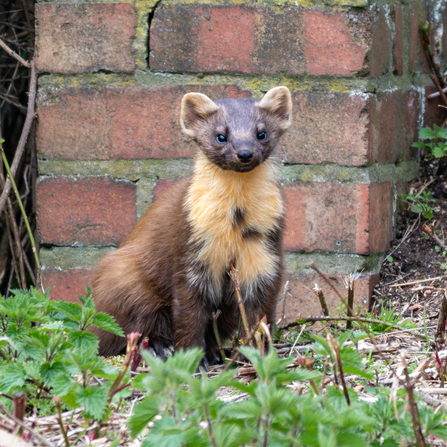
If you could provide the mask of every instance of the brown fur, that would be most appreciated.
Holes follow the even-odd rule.
[[[219,309],[222,313],[217,322],[220,338],[226,339],[237,331],[239,315],[233,284],[229,275],[228,258],[235,264],[250,324],[266,314],[268,323],[274,322],[276,302],[281,284],[283,266],[282,239],[284,222],[278,163],[270,157],[280,137],[291,123],[291,95],[284,86],[269,91],[260,101],[251,99],[212,101],[204,95],[194,93],[186,95],[182,101],[181,120],[183,131],[196,142],[200,149],[192,178],[179,181],[157,199],[118,249],[105,257],[96,268],[92,285],[93,295],[97,309],[113,315],[126,334],[137,331],[149,338],[149,346],[164,357],[173,345],[176,350],[197,346],[205,349],[207,361],[213,361],[217,346],[212,327],[212,314]],[[125,339],[98,329],[101,355],[120,354],[126,347]],[[215,139],[218,134],[225,135],[226,141],[222,143]],[[240,151],[250,152],[250,157],[244,158]]]

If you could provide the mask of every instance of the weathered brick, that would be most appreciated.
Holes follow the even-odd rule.
[[[404,90],[399,90],[392,92],[386,92],[377,96],[379,105],[377,131],[378,144],[376,148],[371,161],[384,162],[405,161],[411,158],[413,151],[410,145],[417,139],[417,125],[420,109],[418,92],[414,90],[402,91]]]
[[[90,283],[92,275],[92,270],[86,269],[72,269],[65,271],[54,269],[47,269],[42,271],[45,288],[52,287],[49,295],[51,299],[58,300],[62,300],[79,303],[76,297],[78,296],[85,295],[87,285]]]
[[[286,211],[286,226],[284,244],[286,250],[310,252],[315,251],[323,251],[364,254],[377,253],[388,249],[393,230],[392,225],[392,186],[390,182],[386,182],[378,184],[297,182],[285,186],[284,191]]]
[[[369,121],[369,103],[367,95],[357,94],[310,92],[298,92],[293,92],[293,122],[291,127],[281,140],[279,149],[281,158],[284,162],[312,164],[317,163],[336,163],[342,165],[350,165],[359,166],[368,164],[370,147],[368,143]]]
[[[394,6],[394,22],[395,28],[393,48],[393,71],[399,75],[403,74],[404,70],[404,63],[403,30],[403,4],[397,1]]]
[[[37,53],[36,68],[41,71],[68,74],[104,69],[120,72],[134,72],[136,65],[133,46],[137,21],[136,11],[132,5],[119,3],[107,4],[36,4],[36,19],[38,24],[36,40]]]
[[[429,73],[430,69],[428,63],[423,47],[420,35],[419,26],[422,21],[427,19],[424,7],[424,2],[414,1],[410,6],[409,38],[409,68],[411,71]]]
[[[321,316],[322,312],[318,297],[310,291],[317,284],[324,294],[329,310],[332,311],[340,306],[341,302],[340,299],[330,287],[316,273],[292,275],[288,277],[289,281],[288,295],[285,304],[285,320],[287,323],[295,321],[298,318],[304,318],[310,316]],[[355,309],[358,306],[364,309],[369,309],[372,292],[374,287],[379,282],[379,275],[375,274],[363,274],[355,281],[354,296]],[[343,280],[343,274],[329,275],[329,278],[340,292],[343,297],[347,297],[347,290],[344,285]],[[277,308],[277,319],[281,318],[282,314],[282,303],[280,299]]]
[[[119,244],[131,230],[136,221],[136,188],[134,184],[128,181],[94,177],[83,177],[77,178],[56,177],[41,179],[37,186],[37,198],[38,226],[39,238],[42,243],[57,245],[94,245],[99,246]]]
[[[237,86],[217,85],[219,86],[181,86],[110,88],[95,89],[91,88],[70,88],[59,91],[53,95],[49,92],[41,95],[37,109],[39,121],[36,138],[37,147],[40,156],[58,159],[120,159],[175,158],[192,157],[196,151],[195,146],[183,139],[179,121],[181,100],[184,94],[193,91],[199,91],[208,95],[214,99],[246,97],[251,93],[239,90]]]
[[[280,11],[267,7],[248,5],[197,6],[172,4],[156,8],[151,33],[150,65],[153,70],[173,72],[217,72],[263,74],[286,73],[290,75],[315,75],[352,76],[362,73],[380,74],[388,68],[390,57],[390,31],[384,16],[371,12],[328,12],[297,8],[285,8]]]

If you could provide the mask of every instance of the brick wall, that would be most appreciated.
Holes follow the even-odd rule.
[[[316,282],[324,289],[332,309],[340,303],[308,266],[312,261],[333,278],[343,294],[342,275],[362,271],[356,290],[356,301],[366,307],[379,274],[380,254],[388,249],[393,233],[397,196],[418,171],[410,145],[415,140],[423,109],[425,85],[430,83],[418,35],[418,23],[428,13],[422,1],[406,2],[351,0],[314,1],[311,6],[299,6],[302,2],[270,0],[243,3],[237,0],[178,0],[114,2],[42,2],[36,5],[37,29],[37,67],[40,72],[37,139],[40,177],[37,189],[39,236],[46,287],[53,285],[51,296],[71,300],[84,291],[97,260],[120,243],[162,188],[191,173],[195,148],[182,137],[179,124],[179,102],[185,93],[198,90],[214,98],[261,97],[270,87],[288,85],[294,100],[294,123],[279,147],[287,213],[285,247],[290,284],[286,307],[288,317],[321,313],[315,297],[309,290]]]

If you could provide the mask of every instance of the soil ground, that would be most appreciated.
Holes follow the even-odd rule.
[[[433,202],[433,218],[428,221],[419,214],[414,213],[409,210],[399,213],[396,224],[395,237],[387,254],[380,273],[380,282],[375,288],[373,296],[373,311],[379,314],[381,306],[393,308],[404,317],[414,318],[422,315],[425,307],[427,320],[437,318],[442,300],[447,286],[447,272],[443,266],[447,267],[447,247],[443,247],[440,243],[431,239],[423,229],[425,223],[447,246],[447,161],[443,160],[421,162],[420,176],[409,186],[409,192],[418,194],[423,191],[428,191],[437,202]]]

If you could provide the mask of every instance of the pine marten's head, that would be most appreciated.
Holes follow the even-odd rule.
[[[270,89],[261,100],[249,98],[239,99],[228,99],[213,101],[205,95],[200,93],[188,93],[183,97],[181,105],[181,125],[184,133],[195,141],[204,154],[216,165],[225,170],[231,170],[241,172],[249,172],[266,160],[274,150],[281,136],[290,126],[292,117],[291,113],[292,107],[291,96],[287,87],[282,86]]]

